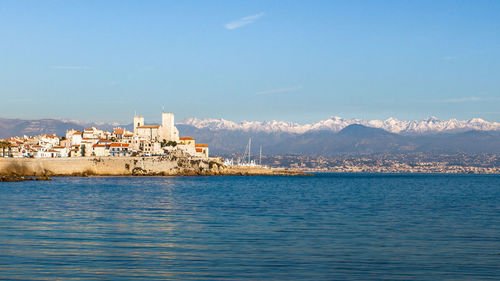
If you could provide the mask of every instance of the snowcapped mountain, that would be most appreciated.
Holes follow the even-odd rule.
[[[391,118],[384,120],[372,120],[368,121],[359,119],[345,119],[337,116],[333,116],[328,119],[309,124],[300,124],[291,122],[277,121],[243,121],[239,123],[222,119],[208,119],[188,118],[179,124],[191,126],[201,129],[238,131],[253,132],[278,133],[282,132],[300,134],[317,131],[327,131],[338,132],[349,125],[358,124],[370,127],[379,128],[394,133],[412,135],[419,134],[452,133],[472,130],[485,131],[500,131],[500,123],[496,122],[489,122],[479,118],[475,118],[468,120],[459,120],[455,119],[445,120],[440,120],[435,117],[432,117],[421,120],[412,120],[408,121]]]

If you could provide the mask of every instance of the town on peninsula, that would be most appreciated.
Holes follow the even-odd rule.
[[[282,155],[276,154],[260,155],[258,164],[246,157],[241,158],[239,154],[217,154],[215,158],[209,154],[209,144],[197,142],[197,139],[187,136],[181,136],[176,126],[173,113],[161,112],[161,124],[146,124],[144,117],[135,114],[132,126],[113,126],[106,130],[90,126],[76,130],[70,126],[62,137],[48,132],[36,134],[10,137],[0,140],[0,176],[74,176],[97,175],[102,176],[175,175],[291,175],[326,172],[341,173],[413,173],[496,174],[500,173],[498,164],[500,160],[498,154],[446,154],[412,153],[386,154],[353,154],[330,157],[310,155]],[[245,160],[232,162],[233,158]],[[250,157],[250,146],[246,152]],[[219,156],[225,156],[225,161]]]
[[[133,120],[133,131],[118,127],[109,132],[93,127],[80,131],[72,129],[66,131],[66,136],[60,137],[55,135],[21,136],[11,137],[1,141],[0,175],[7,176],[87,176],[91,175],[104,176],[146,176],[151,175],[158,176],[181,175],[295,175],[304,173],[285,169],[274,169],[258,167],[229,166],[224,164],[222,159],[218,157],[210,157],[208,144],[197,143],[195,139],[190,137],[180,137],[174,122],[174,113],[161,112],[161,125],[145,125],[144,117],[136,115]]]

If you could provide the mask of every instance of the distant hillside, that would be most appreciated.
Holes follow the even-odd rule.
[[[315,155],[334,156],[342,154],[375,153],[401,153],[412,152],[435,153],[491,153],[500,154],[500,131],[493,130],[487,131],[472,130],[455,132],[448,131],[432,134],[405,134],[389,132],[383,129],[371,127],[359,124],[349,124],[338,131],[328,130],[309,130],[303,133],[296,133],[284,130],[267,130],[245,129],[220,126],[202,126],[183,123],[177,125],[181,136],[188,136],[196,138],[198,142],[209,144],[211,155],[226,155],[234,153],[243,153],[250,137],[252,140],[252,153],[257,155],[260,145],[266,155]],[[66,131],[71,128],[80,130],[93,126],[110,131],[119,124],[81,122],[74,120],[43,119],[39,120],[0,119],[0,139],[12,136],[47,134],[55,133],[59,136],[64,136]],[[132,131],[132,124],[122,126]]]
[[[456,133],[445,133],[429,135],[403,135],[391,133],[381,129],[368,127],[361,125],[350,125],[338,132],[326,131],[314,131],[301,134],[281,133],[250,132],[231,130],[213,130],[205,128],[201,129],[187,125],[177,125],[181,135],[195,137],[198,141],[209,143],[211,153],[223,155],[233,153],[244,152],[248,139],[252,138],[253,149],[251,153],[256,154],[262,144],[264,154],[277,155],[282,154],[335,156],[341,154],[376,153],[401,153],[412,152],[435,153],[491,153],[500,154],[500,131],[472,131]]]
[[[13,136],[21,136],[25,135],[30,136],[42,134],[52,134],[54,133],[59,136],[64,136],[67,130],[71,129],[82,130],[85,128],[95,127],[106,130],[111,130],[119,124],[84,122],[73,120],[48,119],[32,120],[12,119],[0,118],[0,138],[5,138]]]

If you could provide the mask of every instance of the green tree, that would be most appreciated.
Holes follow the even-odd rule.
[[[177,142],[173,141],[169,141],[167,142],[164,138],[161,143],[161,147],[170,146],[174,147],[177,146]]]
[[[2,147],[2,157],[6,156],[5,155],[5,150],[8,149],[9,149],[9,152],[11,148],[11,144],[10,143],[5,141],[1,141],[0,144],[1,149]]]

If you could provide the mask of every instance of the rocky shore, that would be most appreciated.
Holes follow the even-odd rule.
[[[31,181],[48,181],[52,180],[51,178],[47,176],[33,177],[26,177],[20,176],[22,177],[14,176],[0,176],[0,182],[12,182]]]

